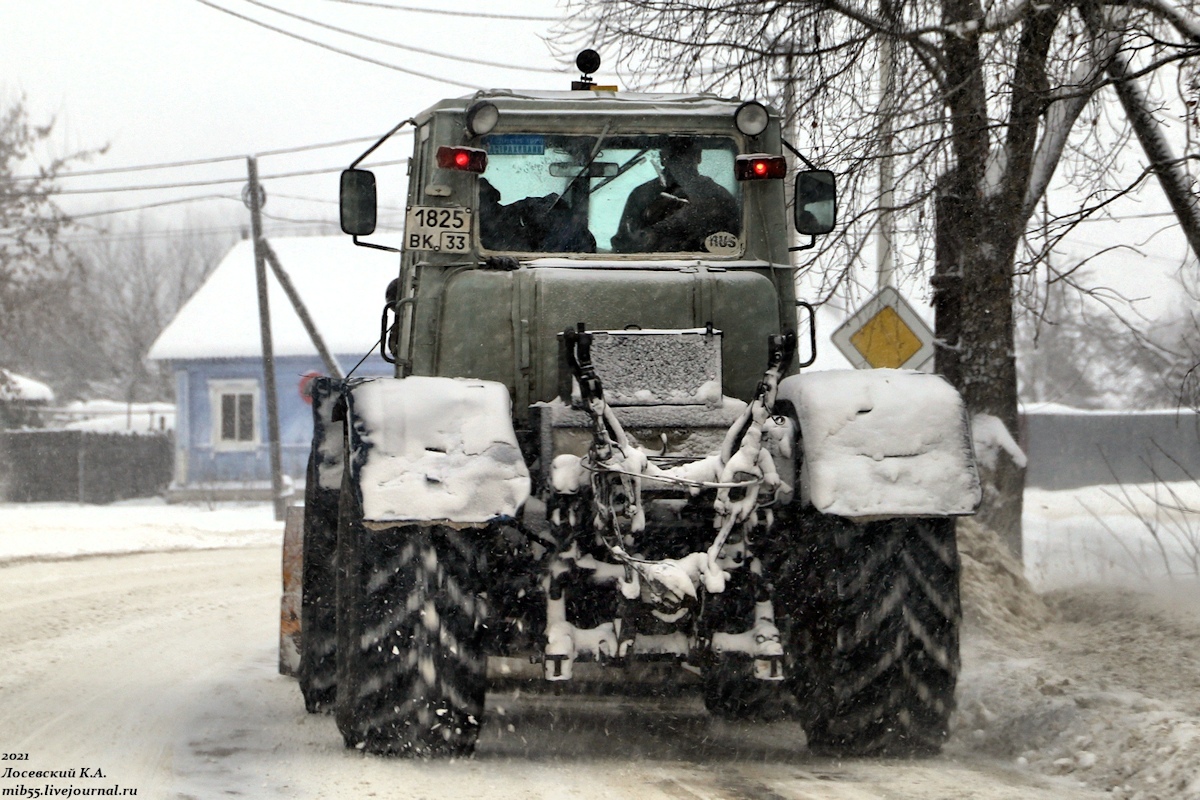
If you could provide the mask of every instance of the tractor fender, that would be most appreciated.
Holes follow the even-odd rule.
[[[308,389],[312,404],[314,427],[312,450],[317,488],[334,493],[333,506],[336,514],[336,494],[341,488],[344,451],[344,436],[343,421],[336,418],[335,409],[341,397],[343,381],[320,375],[310,383]]]
[[[361,492],[364,522],[391,526],[399,522],[444,522],[480,525],[498,517],[515,517],[530,494],[530,478],[513,429],[509,393],[503,384],[482,380],[416,376],[401,379],[389,378],[366,380],[350,387],[346,391],[350,479],[353,490]]]
[[[817,371],[788,377],[779,384],[777,398],[791,402],[798,424],[802,453],[798,479],[800,499],[823,513],[852,518],[972,515],[982,499],[966,407],[959,393],[941,376],[900,369]]]

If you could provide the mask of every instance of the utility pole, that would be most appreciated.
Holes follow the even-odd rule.
[[[266,243],[262,235],[261,207],[265,196],[259,183],[256,158],[252,156],[247,158],[248,178],[247,195],[244,199],[250,210],[251,216],[260,327],[264,392],[267,407],[269,455],[270,459],[272,494],[275,520],[283,521],[285,512],[282,491],[281,454],[275,368],[268,299],[266,271]]]
[[[296,312],[302,324],[309,335],[330,376],[339,380],[345,377],[336,358],[329,350],[306,307],[270,244],[264,238],[263,247],[265,259]]]

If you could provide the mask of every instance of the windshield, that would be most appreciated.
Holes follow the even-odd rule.
[[[727,137],[622,135],[592,136],[544,134],[506,134],[487,137],[488,168],[480,179],[478,213],[481,241],[484,249],[514,252],[572,253],[685,253],[736,254],[740,252],[741,216],[740,188],[733,176],[737,145]]]

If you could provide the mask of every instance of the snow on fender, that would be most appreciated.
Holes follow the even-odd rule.
[[[512,427],[509,395],[505,385],[490,381],[437,377],[410,377],[402,379],[378,379],[361,382],[349,389],[347,411],[351,424],[352,470],[362,493],[364,522],[441,521],[479,524],[500,516],[515,516],[530,494],[530,479]]]
[[[961,515],[973,513],[981,501],[981,491],[964,403],[956,390],[940,376],[905,370],[880,369],[815,372],[788,377],[779,384],[778,397],[790,401],[796,410],[803,444],[803,462],[800,479],[802,496],[823,513],[853,518]]]

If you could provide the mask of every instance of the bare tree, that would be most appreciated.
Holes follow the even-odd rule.
[[[169,399],[172,395],[171,376],[158,365],[146,360],[152,343],[216,265],[229,244],[233,234],[209,231],[191,219],[172,227],[156,226],[144,217],[129,225],[109,225],[77,250],[82,267],[81,291],[72,296],[72,304],[86,331],[86,353],[77,345],[75,362],[88,360],[86,394],[109,396],[129,402]]]
[[[1165,311],[1148,330],[1138,330],[1133,320],[1125,320],[1096,298],[1097,292],[1081,292],[1068,282],[1049,279],[1040,284],[1036,297],[1024,298],[1035,306],[1018,318],[1016,336],[1017,362],[1021,399],[1027,403],[1054,403],[1089,409],[1118,408],[1135,409],[1175,407],[1179,403],[1180,368],[1188,357],[1188,320],[1190,309],[1181,308]]]
[[[69,254],[63,257],[69,264],[53,282],[46,280],[39,287],[45,297],[20,309],[23,323],[4,338],[5,359],[15,370],[35,374],[53,386],[61,400],[106,398],[137,402],[169,399],[173,393],[170,372],[162,365],[147,360],[148,351],[155,339],[213,269],[236,235],[225,228],[206,225],[203,220],[186,218],[170,226],[143,217],[130,224],[112,223],[92,228],[90,236],[71,236]]]
[[[46,159],[40,164],[35,164],[41,146],[51,134],[52,124],[36,125],[29,120],[23,99],[0,101],[0,366],[21,367],[19,339],[39,320],[51,312],[79,267],[63,243],[62,234],[70,225],[70,219],[53,203],[56,176],[66,166],[90,153],[77,153],[66,157]]]
[[[849,0],[569,0],[568,20],[555,41],[565,52],[587,44],[616,57],[623,80],[636,87],[674,85],[771,99],[786,112],[794,141],[815,160],[840,172],[847,212],[839,235],[826,241],[823,291],[830,294],[851,281],[885,209],[893,213],[908,271],[921,272],[933,260],[932,285],[939,343],[936,367],[960,389],[973,412],[993,414],[1015,431],[1017,420],[1017,377],[1014,351],[1014,299],[1019,277],[1033,274],[1054,245],[1075,223],[1102,213],[1112,200],[1162,168],[1180,175],[1181,163],[1157,164],[1130,179],[1115,167],[1128,127],[1099,91],[1117,80],[1130,85],[1171,64],[1186,64],[1200,46],[1200,21],[1193,0],[1176,5],[1154,0],[1106,3],[1095,0]],[[999,531],[1019,551],[1023,471],[1003,461],[988,479],[999,501],[982,510],[983,522]],[[1078,200],[1060,211],[1041,204],[1052,179],[1074,187]],[[894,191],[880,190],[879,162],[886,157],[894,176]],[[1136,98],[1151,124],[1154,112],[1142,92]],[[889,85],[878,89],[881,52]],[[1196,93],[1186,80],[1180,80],[1181,94]]]
[[[1165,405],[1191,410],[1200,413],[1200,310],[1200,273],[1180,275],[1183,300],[1173,314],[1162,325],[1154,344],[1153,355],[1160,365],[1160,372],[1165,389]]]

